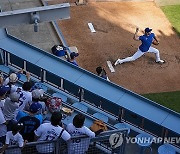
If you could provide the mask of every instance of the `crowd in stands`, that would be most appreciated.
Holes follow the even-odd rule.
[[[0,153],[4,153],[4,152],[9,154],[14,153],[16,154],[21,153],[21,149],[25,147],[27,142],[50,141],[55,140],[61,137],[65,142],[71,141],[71,137],[82,135],[86,135],[92,138],[99,134],[102,130],[95,132],[84,126],[85,116],[81,114],[78,114],[74,117],[73,122],[64,127],[63,123],[60,121],[62,120],[61,107],[62,103],[60,98],[48,98],[46,95],[45,97],[43,89],[35,89],[30,79],[30,73],[26,72],[27,81],[23,83],[22,87],[17,87],[16,83],[21,76],[23,69],[19,72],[15,73],[11,73],[8,77],[4,79],[3,75],[0,76]],[[53,143],[45,143],[42,145],[36,145],[36,149],[38,153],[52,153],[54,149]],[[77,153],[75,146],[76,143],[72,142],[73,143],[69,146],[68,153]],[[8,145],[18,145],[20,148],[12,149],[8,149]],[[87,150],[89,145],[82,147],[84,152]]]

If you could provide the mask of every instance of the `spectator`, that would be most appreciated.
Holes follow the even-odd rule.
[[[29,111],[29,108],[32,103],[37,103],[41,104],[42,107],[39,111],[39,113],[44,114],[48,113],[47,112],[47,108],[45,104],[46,103],[40,100],[43,100],[44,98],[43,94],[44,96],[44,90],[42,89],[36,89],[32,91],[32,101],[29,101],[27,104],[25,108],[25,110]]]
[[[61,98],[54,97],[52,98],[47,99],[46,104],[48,110],[46,116],[45,114],[44,122],[50,122],[50,119],[53,112],[60,111],[62,105],[62,101]],[[61,124],[60,126],[62,126]]]
[[[70,58],[67,59],[67,61],[77,66],[78,66],[77,61],[76,63],[75,57],[79,56],[79,54],[74,52],[73,52],[71,53],[70,54]]]
[[[95,137],[95,133],[90,130],[90,129],[85,126],[82,125],[84,125],[85,117],[85,116],[81,114],[77,114],[73,119],[73,124],[71,123],[67,125],[67,128],[66,128],[68,132],[69,132],[72,137],[80,136],[81,135],[88,135],[86,136],[93,138],[91,137]],[[68,154],[73,154],[77,153],[80,154],[84,154],[88,149],[90,141],[90,138],[80,138],[82,139],[78,138],[80,139],[75,139],[73,140],[72,138],[72,142],[69,143],[68,148]]]
[[[20,77],[20,76],[19,72],[18,74],[14,73],[12,73],[9,75],[10,76],[6,78],[3,84],[4,85],[6,86],[7,85],[11,88],[10,93],[17,91],[18,88],[15,84]]]
[[[4,100],[6,93],[11,89],[7,86],[1,86],[0,89],[0,144],[4,144],[5,142],[6,132],[7,134],[6,120],[5,121],[4,115],[2,111],[2,110],[4,106],[4,102],[5,102]]]
[[[65,47],[61,45],[54,45],[51,49],[53,54],[59,57],[64,56],[68,53],[67,52],[66,49],[67,51],[66,47]]]
[[[10,93],[9,97],[6,98],[4,105],[3,113],[5,118],[7,122],[14,119],[16,109],[19,108],[19,102],[20,94],[16,92],[12,92],[14,93]]]
[[[105,70],[103,69],[105,68],[103,68],[99,66],[99,67],[96,68],[97,75],[107,80],[108,81],[110,81]]]
[[[43,120],[43,116],[40,114],[38,114],[38,112],[41,108],[41,105],[40,104],[36,102],[37,103],[32,103],[30,107],[30,112],[23,111],[19,111],[17,116],[17,120],[19,123],[23,123],[24,127],[23,128],[20,132],[22,134],[23,138],[29,142],[35,141],[34,140],[34,130],[35,130],[39,127]]]
[[[9,85],[9,86],[11,89],[10,93],[13,92],[17,91],[18,87],[14,84],[19,80],[17,79],[20,79],[22,73],[26,74],[27,81],[31,80],[30,79],[30,73],[26,72],[22,70],[18,71],[20,72],[12,73],[10,74],[9,77],[6,78],[3,84],[3,85],[7,86],[5,85]]]
[[[21,149],[18,149],[21,148],[23,148],[26,142],[25,143],[21,134],[18,132],[22,129],[23,125],[19,123],[14,122],[16,123],[13,123],[12,127],[12,131],[8,131],[6,134],[6,139],[5,144],[0,151],[0,153],[3,153],[5,150],[5,153],[10,154],[21,154]],[[7,149],[9,145],[17,145],[20,147],[18,148],[8,149]]]
[[[22,91],[21,89],[18,93],[20,94],[19,102],[19,106],[16,110],[14,119],[15,118],[16,120],[16,117],[19,111],[23,111],[23,110],[25,107],[27,103],[32,101],[32,93],[30,91],[32,87],[32,86],[31,82],[25,82],[22,87]]]
[[[61,138],[66,141],[70,140],[71,137],[69,133],[60,126],[59,127],[59,123],[61,123],[62,116],[60,112],[53,112],[51,118],[51,123],[45,123],[41,124],[39,128],[36,131],[35,129],[35,134],[38,141],[50,141],[55,140],[59,138]],[[46,144],[37,145],[36,147],[38,152],[41,153],[53,153],[54,147],[53,143],[48,143]]]

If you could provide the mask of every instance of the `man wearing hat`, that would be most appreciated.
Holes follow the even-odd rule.
[[[155,53],[156,57],[156,62],[161,64],[165,62],[165,61],[160,59],[160,55],[159,50],[155,49],[157,48],[151,47],[152,43],[155,45],[158,45],[159,43],[154,33],[151,33],[152,29],[148,28],[145,28],[144,33],[145,31],[145,34],[141,36],[137,36],[137,34],[139,30],[139,28],[136,28],[136,31],[133,38],[134,40],[139,41],[139,39],[142,43],[139,47],[137,51],[133,56],[125,58],[126,59],[120,59],[116,60],[116,62],[114,64],[115,67],[117,64],[121,64],[125,62],[128,62],[133,61],[139,58],[147,52],[151,53]]]
[[[78,66],[77,61],[76,63],[75,57],[79,56],[79,54],[75,52],[73,52],[70,54],[70,58],[66,60],[69,62],[77,66]]]
[[[23,138],[29,142],[35,141],[34,140],[34,130],[35,130],[39,127],[43,120],[43,116],[40,114],[38,114],[38,111],[41,110],[42,106],[37,102],[35,102],[30,105],[29,112],[23,111],[19,111],[17,116],[16,118],[19,123],[23,123],[23,129],[19,132],[22,134]]]

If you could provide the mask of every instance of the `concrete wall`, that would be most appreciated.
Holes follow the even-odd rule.
[[[157,5],[162,6],[171,5],[175,5],[179,4],[180,6],[180,0],[154,0]]]

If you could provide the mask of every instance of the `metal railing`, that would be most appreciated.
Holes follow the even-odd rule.
[[[7,150],[5,152],[13,154],[11,153],[18,154],[16,153],[29,154],[45,153],[60,154],[86,154],[84,153],[93,154],[97,154],[106,153],[111,154],[109,153],[118,154],[124,154],[125,152],[125,147],[126,145],[125,138],[127,135],[127,130],[111,130],[113,131],[109,131],[101,133],[101,134],[94,138],[90,138],[86,136],[81,136],[73,137],[67,142],[66,142],[61,139],[60,139],[53,141],[47,141],[31,142],[26,144],[23,149],[20,149],[17,145],[9,146]],[[112,134],[117,134],[121,135],[122,144],[121,145],[116,147],[115,144],[117,144],[115,141],[113,145],[112,145],[109,140],[109,139]]]

